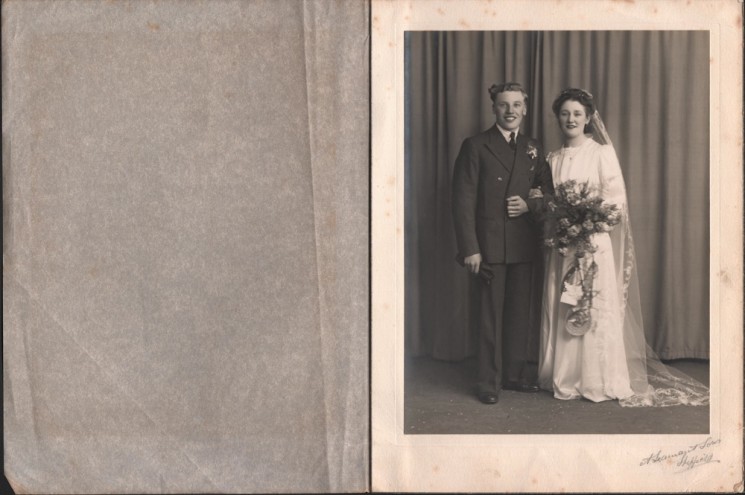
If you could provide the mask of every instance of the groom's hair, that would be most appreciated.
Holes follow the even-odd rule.
[[[493,84],[488,90],[492,102],[496,101],[497,94],[510,91],[518,91],[522,93],[525,104],[528,100],[528,95],[523,88],[519,83],[511,82],[507,82],[499,84]]]

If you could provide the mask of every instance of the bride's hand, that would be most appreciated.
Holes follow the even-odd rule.
[[[532,199],[543,198],[543,194],[540,188],[531,188],[529,192],[528,199]]]

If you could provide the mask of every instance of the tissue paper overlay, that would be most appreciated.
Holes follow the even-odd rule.
[[[5,473],[17,491],[55,493],[134,492],[282,492],[365,491],[368,485],[368,5],[360,1],[12,1],[2,4],[3,145],[4,387]]]

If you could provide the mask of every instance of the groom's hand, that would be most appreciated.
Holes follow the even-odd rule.
[[[508,216],[514,218],[519,216],[529,211],[527,204],[520,196],[512,196],[507,198],[507,202]]]
[[[482,258],[479,252],[475,254],[464,258],[464,263],[469,272],[476,274],[478,274],[480,265],[482,261]]]

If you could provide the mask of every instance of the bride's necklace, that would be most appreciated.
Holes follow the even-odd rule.
[[[583,141],[580,145],[571,147],[564,145],[561,149],[561,158],[562,164],[567,158],[570,162],[574,158],[586,142],[587,141]]]
[[[577,153],[579,148],[580,147],[568,147],[562,146],[560,154],[561,159],[560,161],[562,166],[567,160],[570,164]]]

